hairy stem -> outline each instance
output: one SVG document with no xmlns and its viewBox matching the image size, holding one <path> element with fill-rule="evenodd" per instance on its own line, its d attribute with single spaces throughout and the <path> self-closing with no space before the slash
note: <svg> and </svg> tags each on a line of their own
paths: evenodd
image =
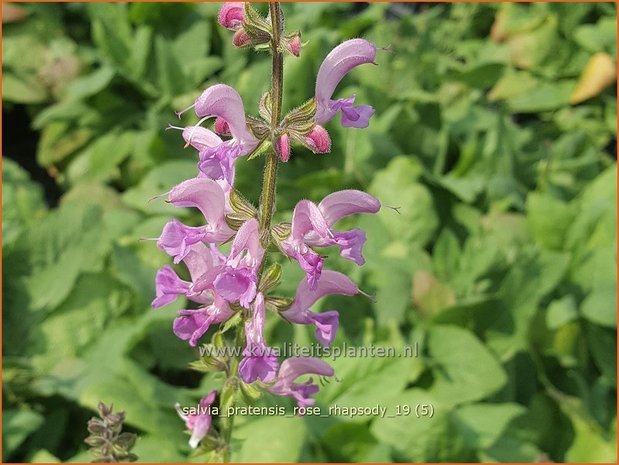
<svg viewBox="0 0 619 465">
<path fill-rule="evenodd" d="M 279 51 L 280 37 L 283 25 L 283 18 L 279 2 L 271 2 L 269 6 L 271 21 L 273 27 L 271 44 L 272 58 L 271 99 L 272 104 L 271 111 L 271 130 L 274 135 L 281 117 L 283 86 L 283 54 Z M 270 243 L 270 233 L 272 217 L 275 205 L 278 158 L 275 148 L 275 136 L 273 136 L 272 149 L 267 153 L 265 163 L 262 190 L 260 198 L 259 215 L 260 237 L 261 246 L 266 250 Z M 229 377 L 224 384 L 221 397 L 221 411 L 225 414 L 221 418 L 221 438 L 223 442 L 222 460 L 226 463 L 230 461 L 230 443 L 232 432 L 234 416 L 226 417 L 227 407 L 234 405 L 240 382 L 237 375 L 239 363 L 239 356 L 235 356 L 230 363 Z M 242 346 L 244 335 L 244 326 L 238 326 L 235 345 Z M 259 269 L 260 276 L 264 268 L 265 258 Z"/>
<path fill-rule="evenodd" d="M 274 134 L 281 117 L 283 86 L 283 55 L 279 49 L 283 18 L 279 2 L 271 2 L 269 6 L 272 28 L 272 39 L 271 43 L 272 61 L 271 100 L 272 104 L 271 113 L 271 129 Z M 266 154 L 262 191 L 260 201 L 260 221 L 261 245 L 265 250 L 270 242 L 270 230 L 272 217 L 275 205 L 276 181 L 277 177 L 278 159 L 275 149 L 275 140 L 272 140 L 272 149 Z"/>
<path fill-rule="evenodd" d="M 238 356 L 234 356 L 231 361 L 228 373 L 228 377 L 224 383 L 220 399 L 220 411 L 223 415 L 220 415 L 220 426 L 221 440 L 223 445 L 221 458 L 224 463 L 230 462 L 231 450 L 230 446 L 233 426 L 234 415 L 228 416 L 228 408 L 234 406 L 239 386 L 240 381 L 237 375 L 240 360 Z M 242 347 L 244 336 L 244 326 L 239 326 L 236 331 L 235 344 L 236 347 Z"/>
</svg>

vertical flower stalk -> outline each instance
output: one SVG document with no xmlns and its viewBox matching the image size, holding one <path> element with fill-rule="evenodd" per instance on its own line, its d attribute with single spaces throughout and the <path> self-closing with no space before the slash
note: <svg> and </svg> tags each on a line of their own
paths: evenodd
<svg viewBox="0 0 619 465">
<path fill-rule="evenodd" d="M 309 200 L 301 200 L 295 207 L 290 223 L 272 224 L 275 207 L 278 164 L 290 160 L 295 145 L 301 145 L 316 153 L 330 153 L 331 139 L 325 125 L 339 112 L 343 127 L 366 128 L 375 110 L 367 105 L 353 106 L 355 97 L 332 99 L 336 87 L 346 74 L 359 65 L 375 62 L 376 46 L 363 39 L 353 39 L 340 44 L 323 61 L 316 80 L 315 96 L 282 116 L 284 54 L 298 58 L 302 51 L 301 32 L 284 33 L 283 15 L 278 2 L 269 3 L 268 17 L 263 17 L 251 3 L 224 3 L 218 15 L 219 24 L 234 32 L 233 45 L 270 52 L 272 61 L 271 86 L 258 103 L 260 118 L 246 115 L 242 97 L 229 85 L 216 84 L 203 91 L 192 106 L 178 113 L 178 117 L 192 109 L 200 120 L 195 125 L 184 127 L 168 126 L 181 131 L 186 146 L 198 151 L 198 176 L 171 188 L 166 200 L 174 206 L 196 208 L 207 223 L 202 226 L 188 226 L 175 219 L 167 223 L 157 241 L 158 247 L 171 256 L 174 264 L 186 266 L 191 280 L 181 279 L 172 266 L 166 265 L 156 275 L 156 295 L 151 307 L 160 308 L 182 296 L 195 304 L 193 308 L 178 310 L 171 329 L 178 338 L 195 348 L 213 326 L 219 327 L 206 347 L 212 349 L 190 366 L 202 372 L 224 372 L 225 378 L 220 393 L 215 390 L 202 398 L 196 408 L 176 407 L 190 434 L 189 446 L 211 453 L 211 461 L 230 462 L 234 416 L 227 414 L 240 398 L 254 402 L 262 393 L 290 397 L 300 406 L 312 405 L 319 386 L 310 379 L 303 383 L 296 382 L 297 378 L 307 375 L 334 376 L 334 371 L 326 362 L 309 357 L 293 357 L 282 361 L 269 346 L 264 331 L 267 315 L 272 312 L 289 323 L 312 326 L 317 340 L 326 348 L 334 342 L 339 325 L 339 313 L 335 310 L 317 313 L 310 310 L 317 300 L 329 295 L 353 296 L 361 292 L 355 283 L 342 273 L 323 269 L 325 258 L 314 249 L 338 245 L 341 257 L 362 266 L 365 261 L 361 252 L 367 236 L 360 228 L 342 232 L 334 227 L 339 219 L 355 214 L 379 212 L 380 202 L 369 194 L 354 189 L 331 193 L 317 204 Z M 257 209 L 234 188 L 236 159 L 265 157 L 262 188 Z M 281 268 L 277 262 L 267 266 L 269 246 L 273 243 L 285 257 L 296 260 L 306 276 L 299 284 L 294 299 L 273 294 L 281 279 Z M 213 131 L 201 125 L 214 118 Z M 219 246 L 231 241 L 228 252 L 223 253 Z M 224 336 L 228 330 L 236 335 L 232 339 Z M 214 418 L 213 407 L 218 407 L 218 418 Z"/>
<path fill-rule="evenodd" d="M 274 133 L 280 120 L 283 96 L 283 55 L 279 47 L 283 21 L 282 14 L 279 2 L 273 2 L 268 5 L 273 30 L 271 43 L 272 63 L 271 90 L 271 131 Z M 270 241 L 270 226 L 275 204 L 278 158 L 275 148 L 277 144 L 277 140 L 271 140 L 273 149 L 269 152 L 265 163 L 262 192 L 260 202 L 260 219 L 261 243 L 266 250 Z"/>
<path fill-rule="evenodd" d="M 270 43 L 272 58 L 271 93 L 271 130 L 274 132 L 281 117 L 281 111 L 283 96 L 283 55 L 279 48 L 283 19 L 279 2 L 270 2 L 269 7 L 272 29 L 272 35 Z M 260 245 L 264 250 L 268 249 L 271 237 L 270 232 L 272 216 L 275 208 L 276 190 L 278 163 L 278 157 L 275 149 L 277 141 L 271 140 L 272 149 L 266 155 L 259 209 L 259 231 Z M 230 377 L 225 382 L 222 394 L 222 398 L 233 405 L 239 388 L 239 383 L 236 375 L 240 361 L 236 355 L 233 360 Z M 234 416 L 222 417 L 221 435 L 225 444 L 223 452 L 223 462 L 230 462 L 230 445 Z M 237 340 L 242 339 L 243 329 L 240 325 L 237 329 Z M 262 272 L 265 261 L 264 256 L 260 263 L 258 280 Z"/>
</svg>

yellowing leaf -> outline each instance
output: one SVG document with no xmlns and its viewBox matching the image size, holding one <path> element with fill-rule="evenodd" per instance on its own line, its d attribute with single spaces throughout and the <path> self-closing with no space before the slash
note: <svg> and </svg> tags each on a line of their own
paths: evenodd
<svg viewBox="0 0 619 465">
<path fill-rule="evenodd" d="M 435 276 L 429 272 L 420 270 L 416 272 L 413 278 L 412 295 L 413 301 L 419 308 L 422 312 L 432 315 L 447 307 L 454 305 L 456 301 L 454 292 L 444 284 L 437 280 Z"/>
<path fill-rule="evenodd" d="M 582 73 L 576 86 L 572 92 L 570 99 L 570 104 L 577 104 L 599 95 L 602 91 L 616 80 L 616 66 L 611 56 L 606 53 L 598 52 L 593 55 L 589 60 Z"/>
</svg>

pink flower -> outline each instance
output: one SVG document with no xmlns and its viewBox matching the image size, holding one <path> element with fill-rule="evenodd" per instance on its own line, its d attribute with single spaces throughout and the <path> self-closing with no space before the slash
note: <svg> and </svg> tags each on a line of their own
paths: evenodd
<svg viewBox="0 0 619 465">
<path fill-rule="evenodd" d="M 156 273 L 156 296 L 151 305 L 154 308 L 160 308 L 174 301 L 180 295 L 184 295 L 186 296 L 192 283 L 180 279 L 174 270 L 169 265 L 165 265 Z"/>
<path fill-rule="evenodd" d="M 365 128 L 369 125 L 369 121 L 375 110 L 367 105 L 353 106 L 355 95 L 347 98 L 332 100 L 333 94 L 337 86 L 347 73 L 357 66 L 367 63 L 375 63 L 376 47 L 368 41 L 363 39 L 353 39 L 344 42 L 336 47 L 330 52 L 321 65 L 317 76 L 315 94 L 317 102 L 316 122 L 321 125 L 333 118 L 338 111 L 342 113 L 341 120 L 343 127 Z"/>
<path fill-rule="evenodd" d="M 246 309 L 256 296 L 257 282 L 257 272 L 265 252 L 260 243 L 258 220 L 250 219 L 243 224 L 237 233 L 232 245 L 226 262 L 213 284 L 216 291 L 227 300 L 231 302 L 237 301 Z"/>
<path fill-rule="evenodd" d="M 219 24 L 228 29 L 232 30 L 236 30 L 242 25 L 244 18 L 244 2 L 225 2 L 219 11 L 218 16 L 218 20 Z"/>
<path fill-rule="evenodd" d="M 190 207 L 199 208 L 208 225 L 197 227 L 189 227 L 174 218 L 166 224 L 157 243 L 159 247 L 174 258 L 174 263 L 178 263 L 186 256 L 191 246 L 200 242 L 217 243 L 224 242 L 234 235 L 234 231 L 226 223 L 225 216 L 229 211 L 225 193 L 219 184 L 214 180 L 202 177 L 189 179 L 174 187 L 168 194 L 168 201 L 177 207 Z"/>
<path fill-rule="evenodd" d="M 213 299 L 211 304 L 205 307 L 193 310 L 186 309 L 177 311 L 178 316 L 173 323 L 173 332 L 179 339 L 188 341 L 192 347 L 197 346 L 199 340 L 208 330 L 212 324 L 218 324 L 228 320 L 234 313 L 231 309 L 227 301 L 217 294 L 213 293 Z"/>
<path fill-rule="evenodd" d="M 180 295 L 183 295 L 192 301 L 202 304 L 201 308 L 190 310 L 181 310 L 177 312 L 178 316 L 173 323 L 173 331 L 180 339 L 188 341 L 191 346 L 196 346 L 199 340 L 212 324 L 217 324 L 228 320 L 234 314 L 227 301 L 210 289 L 199 291 L 194 290 L 194 282 L 200 278 L 207 279 L 222 268 L 225 258 L 212 243 L 209 248 L 201 242 L 190 247 L 183 260 L 190 273 L 192 282 L 181 280 L 170 266 L 165 266 L 158 271 L 156 278 L 156 297 L 152 304 L 153 308 L 158 308 L 170 303 Z"/>
<path fill-rule="evenodd" d="M 192 287 L 192 292 L 201 292 L 210 289 L 229 302 L 237 302 L 247 309 L 256 296 L 258 278 L 257 273 L 265 252 L 260 245 L 258 223 L 256 219 L 250 219 L 241 226 L 234 239 L 228 256 L 223 259 L 223 263 L 201 276 Z"/>
<path fill-rule="evenodd" d="M 185 414 L 178 403 L 177 403 L 175 407 L 180 418 L 184 420 L 187 428 L 191 431 L 191 437 L 188 444 L 193 448 L 197 448 L 201 440 L 208 434 L 212 421 L 212 416 L 210 412 L 210 407 L 214 402 L 216 395 L 216 391 L 214 390 L 201 399 L 197 409 L 197 413 Z"/>
<path fill-rule="evenodd" d="M 317 253 L 313 251 L 312 247 L 325 247 L 333 245 L 339 246 L 341 256 L 360 265 L 365 263 L 361 251 L 366 239 L 365 233 L 360 229 L 355 229 L 343 232 L 334 230 L 332 226 L 341 218 L 358 213 L 377 213 L 380 208 L 380 202 L 369 194 L 356 190 L 343 190 L 331 194 L 326 197 L 317 205 L 308 200 L 302 200 L 294 208 L 290 236 L 279 244 L 286 255 L 297 260 L 306 274 L 310 289 L 315 290 L 322 269 L 323 259 Z"/>
<path fill-rule="evenodd" d="M 302 280 L 297 287 L 295 298 L 290 308 L 279 314 L 291 323 L 304 324 L 312 324 L 316 327 L 315 335 L 318 341 L 325 347 L 329 347 L 335 338 L 339 323 L 339 315 L 337 311 L 330 311 L 319 313 L 312 312 L 310 308 L 318 299 L 332 294 L 351 296 L 357 294 L 359 290 L 355 283 L 343 274 L 335 271 L 324 271 L 318 280 L 316 288 L 312 290 L 306 280 Z"/>
<path fill-rule="evenodd" d="M 212 295 L 208 293 L 196 293 L 192 291 L 193 283 L 181 279 L 169 265 L 165 265 L 156 273 L 156 297 L 151 304 L 153 308 L 160 308 L 174 301 L 180 294 L 197 303 L 206 304 L 210 304 L 214 301 Z M 210 248 L 200 243 L 191 246 L 185 255 L 183 260 L 188 269 L 193 280 L 198 278 L 218 264 L 219 257 L 222 257 L 212 244 Z"/>
<path fill-rule="evenodd" d="M 247 128 L 243 103 L 239 94 L 231 87 L 224 84 L 216 84 L 206 89 L 196 100 L 192 106 L 178 113 L 179 115 L 191 108 L 194 108 L 196 115 L 201 118 L 197 125 L 185 128 L 182 133 L 186 143 L 199 150 L 200 159 L 199 168 L 206 175 L 214 179 L 224 179 L 229 185 L 233 183 L 234 173 L 233 166 L 236 159 L 252 152 L 257 146 L 259 142 Z M 216 124 L 221 128 L 225 122 L 232 137 L 230 140 L 224 141 L 215 133 L 199 125 L 204 121 L 212 117 L 216 118 Z"/>
<path fill-rule="evenodd" d="M 259 379 L 264 382 L 272 381 L 275 377 L 277 371 L 278 363 L 277 356 L 265 344 L 263 335 L 265 312 L 264 297 L 262 293 L 258 293 L 252 306 L 251 318 L 245 324 L 246 346 L 243 352 L 244 357 L 239 364 L 239 374 L 242 380 L 247 383 L 251 383 Z"/>
<path fill-rule="evenodd" d="M 276 382 L 269 389 L 270 392 L 277 395 L 291 397 L 296 400 L 299 407 L 306 407 L 314 404 L 315 400 L 310 397 L 319 391 L 318 385 L 314 384 L 311 378 L 304 383 L 293 383 L 297 378 L 306 374 L 315 374 L 321 376 L 333 376 L 334 372 L 332 368 L 326 363 L 318 359 L 306 357 L 293 357 L 283 361 L 278 373 Z"/>
</svg>

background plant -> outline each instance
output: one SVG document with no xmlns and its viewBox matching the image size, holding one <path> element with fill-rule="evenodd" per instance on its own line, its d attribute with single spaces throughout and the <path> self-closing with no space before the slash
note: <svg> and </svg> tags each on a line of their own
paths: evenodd
<svg viewBox="0 0 619 465">
<path fill-rule="evenodd" d="M 417 359 L 339 360 L 333 363 L 342 382 L 323 387 L 318 405 L 400 404 L 432 401 L 437 413 L 433 419 L 261 418 L 238 419 L 239 450 L 233 460 L 439 461 L 444 460 L 615 460 L 615 350 L 616 100 L 612 75 L 607 89 L 582 81 L 593 56 L 597 77 L 604 74 L 609 59 L 616 63 L 616 7 L 600 4 L 475 5 L 306 4 L 284 5 L 289 30 L 302 29 L 311 40 L 303 50 L 304 59 L 287 65 L 284 102 L 299 102 L 312 93 L 320 59 L 339 41 L 360 35 L 395 51 L 382 56 L 380 67 L 359 68 L 337 91 L 375 105 L 377 113 L 367 131 L 345 131 L 332 124 L 328 128 L 337 151 L 325 157 L 301 153 L 280 169 L 278 221 L 288 216 L 300 193 L 314 201 L 340 188 L 361 188 L 400 208 L 401 215 L 383 213 L 357 222 L 368 232 L 367 266 L 361 270 L 339 263 L 365 289 L 376 294 L 376 301 L 329 299 L 324 308 L 344 308 L 339 343 L 421 344 L 423 356 Z M 268 62 L 232 49 L 227 32 L 215 27 L 216 4 L 66 5 L 18 5 L 28 14 L 3 28 L 4 159 L 3 164 L 3 450 L 6 460 L 87 460 L 83 428 L 101 399 L 127 412 L 125 425 L 141 434 L 133 451 L 143 460 L 183 460 L 188 449 L 172 405 L 190 405 L 211 388 L 210 381 L 182 367 L 196 356 L 168 332 L 169 316 L 146 311 L 153 294 L 152 276 L 165 259 L 151 244 L 138 243 L 136 237 L 155 237 L 174 211 L 164 204 L 143 202 L 195 173 L 195 162 L 184 152 L 176 134 L 163 132 L 172 111 L 191 104 L 198 90 L 218 81 L 236 86 L 245 101 L 256 101 L 267 87 Z M 239 188 L 255 201 L 260 193 L 253 168 L 241 165 L 236 172 Z M 311 333 L 276 323 L 266 333 L 273 339 L 309 342 Z M 282 263 L 290 281 L 289 296 L 301 276 L 295 266 Z M 591 99 L 569 102 L 578 86 L 588 87 Z M 186 211 L 184 221 L 198 220 Z"/>
</svg>

